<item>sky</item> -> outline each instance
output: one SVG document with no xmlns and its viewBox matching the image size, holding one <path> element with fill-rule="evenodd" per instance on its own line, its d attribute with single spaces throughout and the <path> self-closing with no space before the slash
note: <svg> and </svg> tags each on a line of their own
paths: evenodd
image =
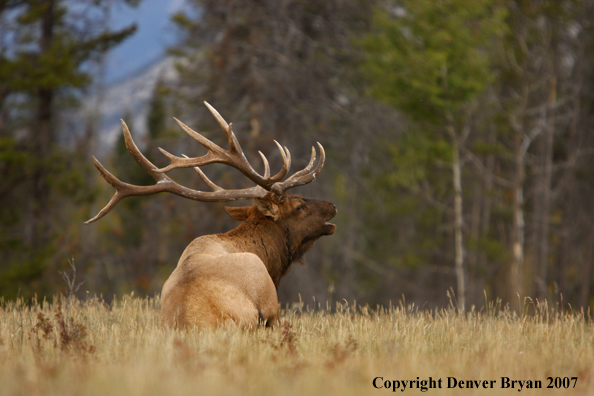
<svg viewBox="0 0 594 396">
<path fill-rule="evenodd" d="M 109 84 L 125 78 L 162 57 L 166 48 L 175 42 L 175 29 L 171 21 L 171 15 L 184 7 L 185 0 L 143 0 L 138 7 L 132 7 L 122 4 L 115 6 L 111 12 L 111 28 L 116 29 L 126 27 L 133 23 L 137 23 L 137 30 L 134 35 L 115 48 L 108 54 L 105 75 L 105 82 Z"/>
</svg>

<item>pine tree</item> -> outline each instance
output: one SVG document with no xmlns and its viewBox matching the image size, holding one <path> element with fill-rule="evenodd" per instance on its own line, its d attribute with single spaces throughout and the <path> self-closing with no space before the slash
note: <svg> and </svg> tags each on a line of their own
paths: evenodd
<svg viewBox="0 0 594 396">
<path fill-rule="evenodd" d="M 76 103 L 76 94 L 89 85 L 92 79 L 89 73 L 90 66 L 108 50 L 130 36 L 137 28 L 133 25 L 114 32 L 102 24 L 104 13 L 113 2 L 99 1 L 83 5 L 61 0 L 0 1 L 0 19 L 3 23 L 0 58 L 0 170 L 9 176 L 0 180 L 0 205 L 3 209 L 0 242 L 2 249 L 0 268 L 1 288 L 6 291 L 5 295 L 14 295 L 21 282 L 38 280 L 59 252 L 64 253 L 63 241 L 68 202 L 89 198 L 88 188 L 84 175 L 85 166 L 77 164 L 83 153 L 69 150 L 60 142 L 60 112 Z M 138 1 L 121 0 L 132 5 Z M 43 290 L 40 286 L 38 292 L 48 291 L 49 286 Z"/>
</svg>

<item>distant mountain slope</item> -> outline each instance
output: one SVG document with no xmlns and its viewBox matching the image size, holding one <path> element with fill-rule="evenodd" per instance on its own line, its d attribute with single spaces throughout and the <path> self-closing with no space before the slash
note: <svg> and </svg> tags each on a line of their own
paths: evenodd
<svg viewBox="0 0 594 396">
<path fill-rule="evenodd" d="M 82 120 L 84 125 L 86 120 L 94 116 L 99 117 L 99 129 L 96 133 L 98 148 L 101 152 L 112 147 L 121 133 L 120 119 L 124 117 L 126 122 L 131 128 L 134 135 L 141 136 L 145 135 L 147 131 L 147 118 L 150 100 L 159 79 L 167 83 L 173 82 L 177 76 L 174 64 L 174 59 L 170 57 L 165 57 L 139 70 L 128 77 L 120 80 L 106 87 L 100 92 L 95 93 L 84 99 L 81 107 L 75 118 Z"/>
</svg>

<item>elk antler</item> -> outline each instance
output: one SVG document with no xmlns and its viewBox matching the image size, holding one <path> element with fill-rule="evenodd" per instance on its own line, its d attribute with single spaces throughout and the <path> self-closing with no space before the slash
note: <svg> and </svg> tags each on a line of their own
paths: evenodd
<svg viewBox="0 0 594 396">
<path fill-rule="evenodd" d="M 179 120 L 174 118 L 179 125 L 192 137 L 208 149 L 208 153 L 203 156 L 195 158 L 182 157 L 178 157 L 160 148 L 160 151 L 164 154 L 171 160 L 171 164 L 164 168 L 157 170 L 160 172 L 167 172 L 173 169 L 189 167 L 195 167 L 215 163 L 221 163 L 229 165 L 241 171 L 244 175 L 257 184 L 268 190 L 270 189 L 273 184 L 283 179 L 288 172 L 291 164 L 291 158 L 289 150 L 281 146 L 276 140 L 274 141 L 280 151 L 283 162 L 283 168 L 274 176 L 262 176 L 255 171 L 247 160 L 232 130 L 232 124 L 228 124 L 218 112 L 208 103 L 204 102 L 207 107 L 216 119 L 228 138 L 230 149 L 225 150 L 193 130 Z M 269 164 L 265 156 L 259 152 L 263 160 L 266 169 L 269 169 Z"/>
<path fill-rule="evenodd" d="M 279 196 L 284 196 L 287 190 L 291 188 L 309 183 L 316 179 L 323 167 L 325 162 L 325 152 L 323 147 L 318 141 L 321 157 L 317 165 L 314 169 L 314 165 L 316 160 L 316 151 L 314 147 L 312 147 L 312 152 L 309 164 L 302 170 L 294 174 L 283 182 L 277 182 L 272 186 L 271 191 Z"/>
<path fill-rule="evenodd" d="M 257 173 L 247 160 L 232 130 L 232 124 L 228 124 L 212 106 L 204 102 L 226 134 L 230 145 L 229 150 L 225 150 L 204 137 L 176 119 L 177 123 L 192 137 L 208 149 L 208 153 L 200 157 L 190 158 L 185 155 L 178 157 L 160 148 L 158 149 L 171 160 L 171 164 L 165 168 L 159 169 L 143 155 L 137 147 L 125 122 L 121 120 L 127 150 L 144 171 L 154 178 L 157 183 L 150 186 L 137 186 L 123 182 L 112 174 L 93 156 L 93 161 L 102 176 L 115 188 L 116 192 L 110 201 L 96 216 L 84 223 L 91 223 L 99 219 L 109 212 L 123 199 L 129 196 L 139 196 L 167 192 L 193 200 L 211 202 L 219 202 L 258 198 L 262 198 L 269 194 L 278 202 L 282 202 L 288 189 L 309 183 L 315 179 L 322 169 L 325 159 L 325 153 L 322 145 L 318 143 L 321 155 L 318 165 L 314 168 L 316 157 L 316 150 L 312 147 L 311 159 L 307 167 L 281 182 L 288 172 L 291 164 L 291 156 L 289 150 L 281 145 L 275 140 L 283 161 L 282 169 L 275 175 L 271 177 L 269 163 L 263 153 L 259 151 L 264 164 L 264 176 Z M 229 165 L 237 169 L 258 185 L 250 188 L 225 190 L 214 183 L 198 167 L 212 163 L 220 163 Z M 213 191 L 207 192 L 190 189 L 177 183 L 165 174 L 170 169 L 193 167 L 203 182 Z"/>
</svg>

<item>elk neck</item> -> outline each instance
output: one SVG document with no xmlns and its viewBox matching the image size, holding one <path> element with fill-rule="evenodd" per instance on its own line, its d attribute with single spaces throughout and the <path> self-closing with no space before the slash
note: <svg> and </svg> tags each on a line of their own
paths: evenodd
<svg viewBox="0 0 594 396">
<path fill-rule="evenodd" d="M 262 216 L 255 217 L 251 217 L 233 230 L 232 230 L 220 236 L 233 244 L 238 251 L 253 253 L 259 257 L 264 263 L 273 282 L 277 288 L 280 280 L 285 274 L 293 261 L 292 251 L 288 237 L 283 229 L 275 222 Z"/>
</svg>

